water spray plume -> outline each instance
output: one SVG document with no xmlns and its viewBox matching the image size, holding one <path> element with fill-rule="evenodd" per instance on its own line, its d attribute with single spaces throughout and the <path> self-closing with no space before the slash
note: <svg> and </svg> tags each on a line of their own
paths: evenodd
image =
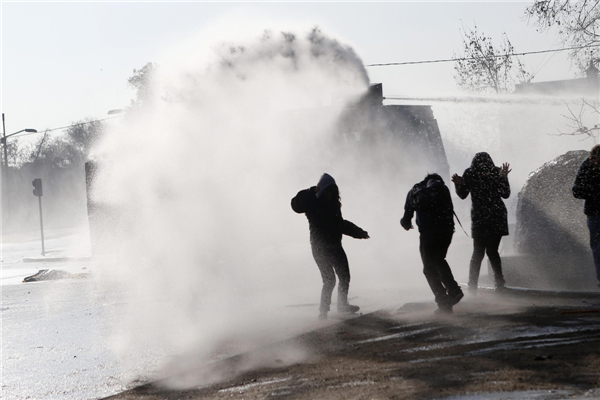
<svg viewBox="0 0 600 400">
<path fill-rule="evenodd" d="M 121 349 L 164 348 L 171 354 L 193 354 L 194 360 L 209 360 L 219 353 L 240 351 L 266 340 L 280 331 L 287 305 L 316 298 L 320 290 L 318 273 L 308 250 L 305 221 L 299 220 L 288 204 L 298 189 L 312 185 L 323 171 L 340 172 L 349 169 L 330 158 L 330 138 L 341 108 L 331 107 L 317 118 L 305 109 L 331 105 L 331 98 L 354 101 L 367 90 L 369 82 L 362 62 L 352 49 L 315 28 L 302 32 L 262 31 L 253 39 L 216 44 L 211 57 L 194 66 L 184 59 L 171 58 L 160 63 L 150 83 L 152 97 L 135 111 L 97 147 L 100 166 L 93 195 L 95 201 L 119 208 L 120 221 L 111 251 L 118 256 L 118 262 L 103 274 L 107 281 L 127 288 L 131 309 L 119 333 Z M 206 43 L 189 43 L 188 53 Z"/>
</svg>

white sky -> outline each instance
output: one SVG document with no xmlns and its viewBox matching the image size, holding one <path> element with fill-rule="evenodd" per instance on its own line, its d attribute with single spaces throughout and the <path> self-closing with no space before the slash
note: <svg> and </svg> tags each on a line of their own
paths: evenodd
<svg viewBox="0 0 600 400">
<path fill-rule="evenodd" d="M 108 117 L 107 110 L 125 107 L 134 96 L 134 91 L 126 83 L 135 68 L 140 68 L 178 43 L 231 13 L 258 15 L 274 21 L 286 20 L 312 23 L 321 27 L 324 32 L 353 47 L 366 64 L 453 58 L 453 52 L 460 52 L 462 43 L 459 30 L 463 24 L 470 27 L 476 22 L 479 29 L 499 43 L 501 33 L 506 31 L 517 52 L 536 51 L 562 47 L 554 33 L 539 33 L 523 19 L 524 11 L 529 2 L 432 2 L 358 3 L 343 2 L 327 3 L 202 3 L 198 2 L 176 3 L 161 2 L 144 3 L 96 2 L 31 3 L 3 1 L 1 5 L 2 39 L 2 100 L 1 108 L 6 117 L 6 134 L 26 128 L 43 129 L 61 127 L 88 117 L 99 119 Z M 372 83 L 383 82 L 385 95 L 431 96 L 448 94 L 457 89 L 453 77 L 453 63 L 368 68 Z M 538 71 L 535 81 L 573 78 L 575 73 L 563 52 L 522 58 L 531 70 Z"/>
</svg>

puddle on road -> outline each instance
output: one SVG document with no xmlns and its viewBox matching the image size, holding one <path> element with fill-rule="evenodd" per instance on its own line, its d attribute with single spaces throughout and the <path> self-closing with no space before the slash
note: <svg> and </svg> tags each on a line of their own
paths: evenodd
<svg viewBox="0 0 600 400">
<path fill-rule="evenodd" d="M 409 337 L 438 330 L 443 327 L 438 326 L 433 327 L 414 330 L 407 331 L 399 333 L 384 336 L 360 341 L 353 343 L 356 344 L 361 344 L 378 342 L 388 340 L 406 337 Z"/>
<path fill-rule="evenodd" d="M 251 388 L 258 386 L 268 385 L 276 383 L 284 382 L 289 380 L 292 378 L 282 378 L 272 379 L 254 382 L 243 385 L 233 387 L 219 390 L 219 392 L 225 393 L 228 392 L 242 392 Z"/>
</svg>

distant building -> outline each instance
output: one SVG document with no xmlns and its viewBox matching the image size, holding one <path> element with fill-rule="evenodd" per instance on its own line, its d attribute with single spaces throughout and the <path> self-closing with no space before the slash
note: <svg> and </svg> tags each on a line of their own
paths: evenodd
<svg viewBox="0 0 600 400">
<path fill-rule="evenodd" d="M 518 84 L 515 87 L 515 94 L 533 94 L 555 96 L 575 95 L 584 96 L 590 96 L 595 98 L 599 98 L 600 88 L 600 83 L 599 70 L 591 63 L 586 72 L 586 78 L 539 82 L 534 82 Z"/>
</svg>

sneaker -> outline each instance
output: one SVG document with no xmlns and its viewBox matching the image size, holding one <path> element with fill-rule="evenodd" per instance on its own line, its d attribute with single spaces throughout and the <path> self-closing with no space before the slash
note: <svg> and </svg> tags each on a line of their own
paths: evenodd
<svg viewBox="0 0 600 400">
<path fill-rule="evenodd" d="M 361 309 L 360 308 L 359 306 L 347 304 L 347 305 L 340 307 L 338 307 L 338 312 L 343 313 L 347 313 L 352 314 L 357 312 Z"/>
<path fill-rule="evenodd" d="M 446 315 L 453 314 L 453 311 L 452 306 L 448 305 L 438 305 L 438 307 L 434 312 L 435 315 Z"/>
<path fill-rule="evenodd" d="M 321 312 L 318 317 L 319 320 L 326 320 L 328 318 L 327 313 L 328 312 Z"/>
<path fill-rule="evenodd" d="M 496 285 L 495 290 L 497 293 L 501 293 L 506 291 L 506 288 L 504 284 L 498 284 L 500 285 Z"/>
<path fill-rule="evenodd" d="M 464 294 L 460 288 L 459 288 L 452 294 L 448 294 L 448 301 L 451 307 L 452 306 L 453 306 L 459 302 L 464 296 Z"/>
</svg>

